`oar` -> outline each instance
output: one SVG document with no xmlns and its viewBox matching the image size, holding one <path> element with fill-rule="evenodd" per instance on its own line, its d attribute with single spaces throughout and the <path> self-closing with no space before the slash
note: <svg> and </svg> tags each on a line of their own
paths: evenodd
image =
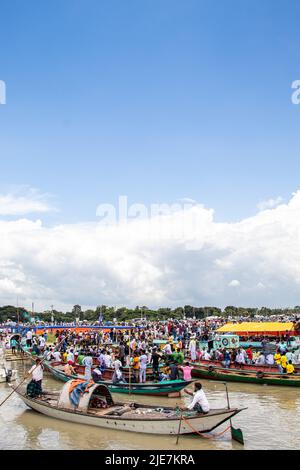
<svg viewBox="0 0 300 470">
<path fill-rule="evenodd" d="M 179 424 L 177 435 L 176 445 L 178 444 L 179 438 L 181 427 L 182 419 L 182 415 L 183 413 L 181 412 Z"/>
<path fill-rule="evenodd" d="M 244 443 L 243 434 L 241 429 L 237 429 L 232 426 L 232 422 L 230 418 L 230 423 L 231 433 L 232 439 L 235 440 L 241 444 L 244 445 Z M 227 401 L 228 409 L 230 409 L 229 396 L 228 392 L 227 383 L 226 382 L 222 384 L 225 385 L 226 391 Z"/>
</svg>

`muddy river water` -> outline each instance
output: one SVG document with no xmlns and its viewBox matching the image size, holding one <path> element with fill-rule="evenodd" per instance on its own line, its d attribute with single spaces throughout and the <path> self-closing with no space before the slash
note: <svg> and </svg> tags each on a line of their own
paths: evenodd
<svg viewBox="0 0 300 470">
<path fill-rule="evenodd" d="M 291 387 L 260 386 L 249 384 L 240 384 L 228 383 L 229 396 L 231 407 L 248 407 L 233 419 L 233 425 L 243 430 L 245 443 L 244 447 L 232 440 L 229 432 L 213 439 L 205 439 L 198 436 L 181 436 L 177 445 L 175 436 L 148 435 L 104 429 L 66 422 L 47 417 L 29 409 L 16 394 L 12 395 L 0 409 L 0 449 L 85 449 L 130 450 L 147 449 L 163 450 L 238 449 L 300 449 L 300 389 Z M 129 402 L 134 401 L 149 404 L 174 406 L 189 402 L 190 398 L 186 394 L 183 398 L 145 397 L 123 395 L 113 395 L 116 400 Z M 202 380 L 203 387 L 212 408 L 227 407 L 225 387 L 222 383 Z M 63 384 L 45 375 L 42 387 L 54 390 L 59 390 Z M 11 364 L 18 369 L 20 377 L 31 365 L 29 361 Z M 0 402 L 12 391 L 6 383 L 0 385 Z M 218 432 L 227 427 L 225 423 L 214 432 Z"/>
</svg>

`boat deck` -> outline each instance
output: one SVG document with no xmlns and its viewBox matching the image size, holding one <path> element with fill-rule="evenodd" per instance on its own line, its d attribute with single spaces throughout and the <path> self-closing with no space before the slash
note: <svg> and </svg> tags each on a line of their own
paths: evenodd
<svg viewBox="0 0 300 470">
<path fill-rule="evenodd" d="M 116 403 L 108 408 L 96 408 L 90 407 L 86 413 L 95 416 L 104 416 L 108 418 L 115 419 L 122 418 L 120 419 L 145 420 L 159 420 L 180 419 L 181 411 L 175 408 L 161 407 L 151 408 L 146 405 L 142 405 L 134 403 L 134 407 L 131 407 L 129 403 Z M 45 392 L 37 401 L 43 402 L 50 406 L 56 407 L 59 396 L 59 392 Z M 220 409 L 213 409 L 208 413 L 201 415 L 204 416 L 211 416 L 224 413 L 229 410 L 226 408 L 222 408 Z M 195 412 L 186 410 L 182 412 L 182 416 L 190 419 L 201 416 Z"/>
</svg>

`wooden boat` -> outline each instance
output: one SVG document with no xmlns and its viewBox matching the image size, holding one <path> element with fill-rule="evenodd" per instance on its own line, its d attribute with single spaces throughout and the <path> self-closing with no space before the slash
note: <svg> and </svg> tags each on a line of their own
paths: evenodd
<svg viewBox="0 0 300 470">
<path fill-rule="evenodd" d="M 108 380 L 103 380 L 96 382 L 98 383 L 106 385 L 111 392 L 132 394 L 149 395 L 155 395 L 172 397 L 176 397 L 180 396 L 180 391 L 189 385 L 193 381 L 188 381 L 182 379 L 178 380 L 168 380 L 157 382 L 149 381 L 145 383 L 137 383 L 131 382 L 115 384 Z M 84 379 L 84 367 L 80 365 L 81 373 L 69 376 L 65 374 L 63 364 L 59 362 L 44 362 L 45 367 L 51 374 L 55 378 L 64 382 L 66 382 L 72 379 Z M 74 368 L 78 370 L 78 366 Z"/>
<path fill-rule="evenodd" d="M 238 370 L 236 371 L 244 370 L 251 370 L 257 372 L 257 371 L 270 372 L 276 372 L 278 371 L 278 367 L 276 364 L 272 365 L 264 364 L 266 365 L 248 364 L 242 365 L 241 368 L 237 368 L 235 363 L 231 363 L 229 367 L 231 371 L 232 370 Z M 223 364 L 222 361 L 214 360 L 209 359 L 211 360 L 201 360 L 194 363 L 190 361 L 190 365 L 194 365 L 192 366 L 196 367 L 199 365 L 204 366 L 211 366 L 219 368 L 223 368 Z M 295 364 L 294 367 L 296 372 L 300 371 L 300 364 Z"/>
<path fill-rule="evenodd" d="M 195 363 L 192 372 L 192 376 L 199 378 L 224 381 L 239 382 L 259 384 L 300 387 L 300 373 L 290 374 L 266 371 L 261 368 L 257 370 L 249 369 L 233 369 L 216 366 L 212 363 Z"/>
<path fill-rule="evenodd" d="M 41 398 L 31 398 L 19 390 L 15 390 L 24 403 L 32 409 L 50 417 L 76 423 L 133 432 L 166 435 L 189 434 L 196 432 L 210 432 L 239 413 L 243 409 L 233 408 L 214 409 L 205 415 L 194 411 L 181 411 L 177 408 L 152 406 L 133 403 L 115 403 L 107 387 L 102 384 L 94 384 L 79 399 L 79 403 L 76 408 L 70 401 L 69 391 L 73 380 L 64 384 L 62 391 L 57 394 L 45 391 Z M 95 408 L 95 400 L 106 401 L 108 408 Z"/>
<path fill-rule="evenodd" d="M 29 359 L 34 363 L 37 358 L 44 359 L 43 355 L 38 355 L 34 354 L 29 350 L 23 349 L 25 357 Z M 125 379 L 129 381 L 130 374 L 132 378 L 133 373 L 133 369 L 127 366 L 122 367 L 122 372 Z M 111 380 L 114 372 L 114 368 L 106 368 L 103 373 L 103 379 L 107 380 Z M 75 365 L 76 371 L 80 374 L 84 374 L 85 367 L 76 362 L 76 355 L 75 357 Z M 153 369 L 151 365 L 147 365 L 146 376 L 148 380 L 153 377 Z M 96 367 L 100 363 L 93 357 L 93 366 Z M 60 364 L 65 365 L 65 363 L 61 361 L 54 362 L 56 365 Z M 158 366 L 161 367 L 165 367 L 163 363 Z M 52 361 L 51 364 L 55 364 Z"/>
<path fill-rule="evenodd" d="M 0 383 L 9 382 L 16 380 L 18 377 L 18 372 L 16 369 L 12 369 L 8 368 L 6 363 L 5 352 L 3 348 L 0 348 Z"/>
</svg>

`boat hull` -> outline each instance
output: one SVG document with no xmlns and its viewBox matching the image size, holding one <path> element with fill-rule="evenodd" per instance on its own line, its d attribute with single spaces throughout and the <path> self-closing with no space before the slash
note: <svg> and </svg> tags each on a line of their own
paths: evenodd
<svg viewBox="0 0 300 470">
<path fill-rule="evenodd" d="M 263 385 L 288 386 L 295 387 L 300 387 L 300 374 L 293 375 L 283 374 L 269 373 L 261 371 L 243 370 L 240 371 L 222 368 L 218 368 L 211 366 L 195 366 L 192 372 L 192 376 L 199 378 L 227 382 L 249 383 Z"/>
<path fill-rule="evenodd" d="M 156 383 L 155 382 L 142 384 L 140 383 L 132 383 L 116 384 L 110 383 L 106 381 L 100 381 L 96 383 L 103 384 L 107 386 L 110 392 L 117 393 L 135 394 L 142 395 L 169 396 L 169 395 L 178 394 L 181 390 L 189 385 L 191 381 L 178 380 L 174 381 L 164 381 Z M 68 376 L 62 371 L 56 368 L 45 362 L 45 366 L 47 370 L 51 373 L 54 378 L 61 381 L 66 382 L 72 379 L 85 378 L 82 376 Z"/>
<path fill-rule="evenodd" d="M 84 413 L 57 408 L 40 402 L 38 400 L 27 398 L 26 396 L 20 395 L 25 404 L 34 410 L 45 415 L 53 418 L 80 424 L 96 426 L 103 428 L 134 432 L 150 434 L 169 435 L 177 435 L 179 430 L 180 418 L 169 420 L 150 420 L 144 419 L 132 420 L 114 416 L 113 418 L 94 416 Z M 181 421 L 180 434 L 193 434 L 190 424 L 197 432 L 209 432 L 230 419 L 241 410 L 233 409 L 220 411 L 209 415 L 202 415 L 198 417 L 188 419 L 189 425 L 183 420 Z"/>
</svg>

